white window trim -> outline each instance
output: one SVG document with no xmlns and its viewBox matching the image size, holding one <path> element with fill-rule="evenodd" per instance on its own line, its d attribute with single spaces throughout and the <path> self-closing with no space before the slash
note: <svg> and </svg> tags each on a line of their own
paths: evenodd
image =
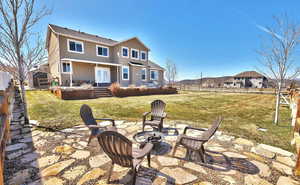
<svg viewBox="0 0 300 185">
<path fill-rule="evenodd" d="M 68 51 L 69 52 L 75 53 L 84 54 L 84 43 L 81 41 L 69 39 L 67 39 Z M 82 46 L 82 52 L 74 51 L 70 50 L 70 41 L 75 42 L 76 44 L 76 42 L 81 44 Z"/>
<path fill-rule="evenodd" d="M 150 80 L 156 80 L 154 81 L 158 80 L 158 76 L 159 74 L 157 70 L 150 70 Z M 151 72 L 153 71 L 157 73 L 156 79 L 154 78 L 152 78 Z"/>
<path fill-rule="evenodd" d="M 143 81 L 147 81 L 147 68 L 143 68 L 140 70 L 145 71 L 145 79 L 142 79 L 142 73 L 141 76 L 141 80 Z"/>
<path fill-rule="evenodd" d="M 128 47 L 121 47 L 121 56 L 124 58 L 129 58 L 130 53 L 128 52 L 130 51 Z M 127 49 L 127 56 L 123 56 L 123 49 Z"/>
<path fill-rule="evenodd" d="M 122 80 L 129 80 L 130 76 L 129 66 L 122 66 Z M 123 73 L 124 75 L 124 73 L 123 69 L 126 68 L 128 69 L 128 77 L 129 78 L 125 79 Z"/>
<path fill-rule="evenodd" d="M 140 57 L 142 61 L 146 61 L 147 59 L 147 52 L 145 51 L 141 51 L 141 53 Z M 145 55 L 145 59 L 142 59 L 142 53 L 146 54 Z"/>
<path fill-rule="evenodd" d="M 137 49 L 131 48 L 131 52 L 130 53 L 131 59 L 139 60 L 139 50 Z M 137 53 L 137 58 L 133 57 L 132 55 L 132 51 L 136 51 Z"/>
<path fill-rule="evenodd" d="M 96 55 L 102 57 L 109 57 L 109 52 L 110 54 L 109 50 L 109 47 L 101 45 L 96 45 Z M 99 47 L 103 48 L 107 48 L 107 56 L 101 55 L 98 54 L 98 49 Z"/>
<path fill-rule="evenodd" d="M 73 73 L 72 66 L 72 62 L 67 61 L 63 61 L 62 63 L 61 61 L 61 73 L 66 74 L 72 74 Z M 63 64 L 66 63 L 70 64 L 70 72 L 64 72 L 63 69 Z"/>
</svg>

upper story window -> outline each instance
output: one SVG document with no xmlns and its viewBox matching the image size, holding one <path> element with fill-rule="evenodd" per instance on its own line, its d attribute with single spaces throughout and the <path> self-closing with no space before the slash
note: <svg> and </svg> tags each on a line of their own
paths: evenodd
<svg viewBox="0 0 300 185">
<path fill-rule="evenodd" d="M 71 71 L 71 63 L 67 62 L 63 62 L 62 65 L 62 72 L 65 73 L 70 73 Z"/>
<path fill-rule="evenodd" d="M 109 48 L 105 46 L 102 46 L 98 45 L 97 44 L 96 49 L 97 56 L 108 57 L 109 57 Z"/>
<path fill-rule="evenodd" d="M 158 80 L 158 71 L 154 70 L 151 70 L 150 73 L 150 79 L 153 80 Z"/>
<path fill-rule="evenodd" d="M 133 59 L 137 59 L 138 61 L 139 57 L 139 50 L 135 49 L 132 48 L 131 51 L 131 58 Z"/>
<path fill-rule="evenodd" d="M 141 71 L 141 78 L 142 80 L 146 80 L 146 68 L 142 68 Z"/>
<path fill-rule="evenodd" d="M 122 57 L 127 58 L 129 58 L 129 49 L 126 47 L 122 47 Z"/>
<path fill-rule="evenodd" d="M 125 80 L 129 80 L 129 67 L 127 66 L 122 66 L 122 79 Z"/>
<path fill-rule="evenodd" d="M 79 41 L 72 40 L 68 39 L 68 50 L 69 52 L 82 53 L 80 54 L 84 53 L 84 46 L 83 42 Z"/>
<path fill-rule="evenodd" d="M 147 51 L 141 51 L 141 60 L 146 61 L 147 56 L 145 55 L 147 55 L 146 52 Z"/>
</svg>

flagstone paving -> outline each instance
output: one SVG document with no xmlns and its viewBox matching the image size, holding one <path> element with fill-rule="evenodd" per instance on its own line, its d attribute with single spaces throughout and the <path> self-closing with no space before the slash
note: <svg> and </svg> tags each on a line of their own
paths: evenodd
<svg viewBox="0 0 300 185">
<path fill-rule="evenodd" d="M 166 123 L 169 128 L 163 130 L 165 136 L 164 141 L 159 148 L 160 150 L 152 154 L 151 161 L 151 168 L 147 167 L 146 159 L 139 169 L 137 180 L 137 184 L 181 184 L 212 185 L 245 184 L 249 185 L 260 184 L 294 185 L 300 184 L 298 179 L 292 175 L 292 169 L 295 164 L 294 154 L 284 150 L 271 146 L 256 143 L 242 138 L 238 138 L 219 132 L 205 145 L 207 151 L 206 156 L 206 163 L 192 162 L 185 159 L 186 152 L 184 148 L 179 148 L 174 156 L 172 156 L 172 148 L 176 139 L 176 135 L 182 132 L 186 124 L 180 121 L 167 121 Z M 106 184 L 109 168 L 111 164 L 108 156 L 104 153 L 95 139 L 87 146 L 89 131 L 84 125 L 80 125 L 60 131 L 52 132 L 39 130 L 37 121 L 31 121 L 35 125 L 24 125 L 24 121 L 19 116 L 14 116 L 11 128 L 13 133 L 12 141 L 6 148 L 5 173 L 5 184 L 54 185 L 93 185 Z M 116 121 L 117 125 L 118 131 L 133 141 L 133 135 L 137 132 L 141 130 L 142 126 L 141 122 Z M 129 169 L 115 165 L 112 175 L 112 184 L 131 184 L 132 173 Z M 15 114 L 20 115 L 20 110 L 16 104 L 14 111 Z M 191 135 L 196 136 L 200 134 L 196 132 L 191 132 Z M 134 146 L 139 146 L 136 142 Z"/>
</svg>

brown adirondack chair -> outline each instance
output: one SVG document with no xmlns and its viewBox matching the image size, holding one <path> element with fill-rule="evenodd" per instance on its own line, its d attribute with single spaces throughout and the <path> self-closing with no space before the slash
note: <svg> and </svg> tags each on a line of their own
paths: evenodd
<svg viewBox="0 0 300 185">
<path fill-rule="evenodd" d="M 91 133 L 88 141 L 88 145 L 90 144 L 91 140 L 97 136 L 100 132 L 100 128 L 104 129 L 105 130 L 114 130 L 116 131 L 115 123 L 113 119 L 107 118 L 94 118 L 91 108 L 88 105 L 84 104 L 83 104 L 80 109 L 80 115 L 85 125 L 90 129 Z M 112 126 L 110 127 L 104 127 L 100 125 L 98 125 L 97 120 L 102 121 L 108 121 L 112 122 Z"/>
<path fill-rule="evenodd" d="M 166 104 L 161 100 L 156 100 L 151 103 L 151 112 L 145 112 L 143 115 L 143 126 L 142 130 L 144 131 L 145 126 L 148 125 L 155 128 L 159 128 L 157 129 L 161 132 L 163 128 L 163 122 L 165 117 L 166 119 L 167 114 L 164 112 Z M 150 113 L 150 120 L 147 120 L 147 117 Z"/>
<path fill-rule="evenodd" d="M 108 183 L 110 182 L 110 178 L 113 170 L 114 164 L 117 164 L 123 167 L 127 167 L 132 169 L 133 171 L 133 184 L 135 184 L 136 177 L 137 171 L 138 166 L 140 165 L 144 157 L 147 156 L 148 164 L 149 168 L 150 167 L 151 149 L 152 151 L 153 144 L 149 143 L 147 143 L 140 149 L 136 149 L 132 147 L 132 142 L 124 136 L 117 132 L 113 131 L 105 131 L 98 135 L 98 141 L 104 152 L 108 155 L 112 162 L 111 168 L 110 168 L 108 177 L 107 182 Z"/>
<path fill-rule="evenodd" d="M 204 156 L 205 154 L 204 146 L 203 146 L 215 133 L 219 127 L 223 119 L 221 118 L 223 117 L 218 117 L 213 123 L 211 127 L 207 130 L 199 128 L 195 128 L 187 126 L 184 130 L 183 134 L 182 134 L 179 136 L 178 136 L 173 152 L 173 156 L 175 155 L 177 148 L 180 145 L 184 146 L 187 150 L 187 157 L 190 158 L 191 158 L 192 151 L 193 151 L 199 154 L 201 162 L 205 162 Z M 205 132 L 201 135 L 197 137 L 188 136 L 187 134 L 187 130 L 192 130 L 203 131 Z"/>
</svg>

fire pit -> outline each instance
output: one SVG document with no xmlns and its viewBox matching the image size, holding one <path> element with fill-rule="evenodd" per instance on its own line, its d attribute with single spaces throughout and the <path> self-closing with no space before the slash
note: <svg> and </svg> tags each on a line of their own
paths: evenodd
<svg viewBox="0 0 300 185">
<path fill-rule="evenodd" d="M 164 136 L 161 132 L 153 131 L 142 131 L 144 132 L 139 132 L 137 133 L 133 136 L 134 140 L 142 146 L 146 143 L 152 143 L 154 145 L 153 149 L 154 151 L 160 148 L 159 147 L 159 146 L 164 137 Z"/>
</svg>

